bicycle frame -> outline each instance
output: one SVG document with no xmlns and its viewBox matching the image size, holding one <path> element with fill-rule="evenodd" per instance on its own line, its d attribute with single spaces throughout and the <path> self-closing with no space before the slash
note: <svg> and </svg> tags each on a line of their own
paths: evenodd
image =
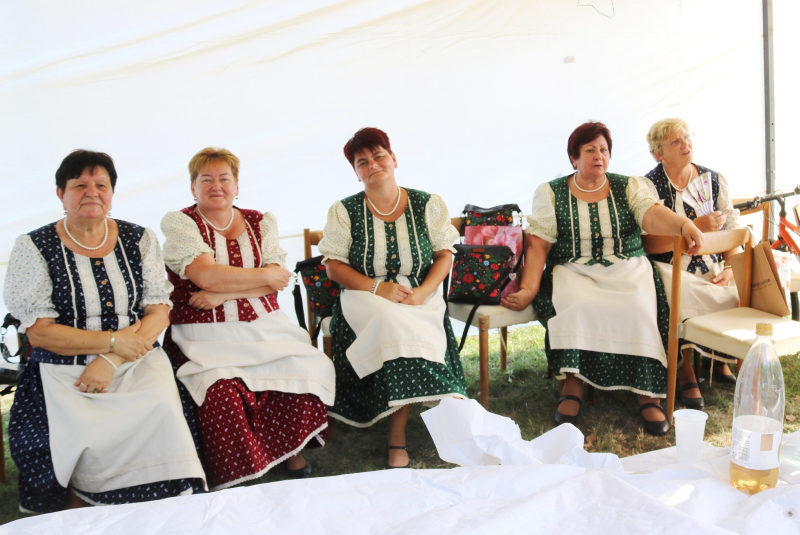
<svg viewBox="0 0 800 535">
<path fill-rule="evenodd" d="M 791 235 L 790 230 L 800 237 L 800 228 L 789 222 L 786 217 L 785 202 L 784 198 L 780 197 L 776 199 L 780 206 L 778 235 L 771 247 L 774 251 L 785 245 L 788 251 L 800 258 L 800 249 Z"/>
</svg>

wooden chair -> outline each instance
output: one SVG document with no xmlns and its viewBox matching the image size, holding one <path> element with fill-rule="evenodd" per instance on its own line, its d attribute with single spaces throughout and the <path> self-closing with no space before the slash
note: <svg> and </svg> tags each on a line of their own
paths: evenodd
<svg viewBox="0 0 800 535">
<path fill-rule="evenodd" d="M 736 357 L 742 361 L 755 339 L 755 327 L 758 322 L 774 324 L 773 341 L 779 356 L 800 352 L 800 324 L 750 307 L 753 256 L 751 231 L 746 228 L 737 229 L 705 233 L 705 242 L 698 254 L 716 254 L 741 246 L 745 249 L 742 287 L 739 287 L 740 307 L 689 319 L 681 323 L 680 316 L 681 278 L 682 270 L 674 269 L 672 275 L 667 378 L 667 420 L 672 422 L 676 392 L 677 368 L 680 339 L 709 347 Z M 684 239 L 676 236 L 673 247 L 673 258 L 679 259 L 686 249 Z"/>
<path fill-rule="evenodd" d="M 321 240 L 323 233 L 321 230 L 315 231 L 306 228 L 304 231 L 304 258 L 308 259 L 312 258 L 312 246 L 317 246 Z M 332 358 L 332 338 L 330 334 L 330 317 L 327 317 L 322 320 L 321 327 L 323 338 L 323 352 L 330 358 Z M 312 334 L 317 324 L 318 319 L 312 310 L 307 296 L 306 302 L 307 316 L 307 323 L 310 335 Z M 317 348 L 317 340 L 313 339 L 312 344 Z"/>
<path fill-rule="evenodd" d="M 479 379 L 481 404 L 488 410 L 489 394 L 489 357 L 488 353 L 489 337 L 489 329 L 499 328 L 501 337 L 500 358 L 500 369 L 505 370 L 507 366 L 507 330 L 509 326 L 528 323 L 537 319 L 536 314 L 532 306 L 522 311 L 515 311 L 499 306 L 482 306 L 478 308 L 471 324 L 479 329 Z M 473 305 L 469 304 L 450 303 L 448 306 L 450 317 L 466 323 Z M 458 229 L 460 235 L 464 236 L 464 226 L 462 217 L 451 218 L 452 225 Z"/>
</svg>

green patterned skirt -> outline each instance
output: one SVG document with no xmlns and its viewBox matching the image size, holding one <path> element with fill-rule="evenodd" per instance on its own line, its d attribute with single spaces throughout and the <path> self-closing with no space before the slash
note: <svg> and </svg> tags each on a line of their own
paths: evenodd
<svg viewBox="0 0 800 535">
<path fill-rule="evenodd" d="M 399 358 L 384 363 L 383 368 L 359 380 L 346 355 L 346 350 L 355 340 L 355 334 L 344 318 L 338 298 L 334 305 L 330 329 L 333 341 L 333 359 L 336 375 L 336 396 L 334 405 L 329 408 L 329 416 L 357 427 L 368 427 L 407 404 L 437 400 L 447 397 L 467 398 L 465 380 L 456 342 L 448 316 L 445 314 L 444 323 L 448 344 L 445 356 L 445 365 L 418 358 Z"/>
<path fill-rule="evenodd" d="M 600 389 L 609 390 L 629 390 L 639 394 L 655 397 L 666 397 L 666 367 L 653 358 L 575 349 L 550 349 L 549 332 L 545 337 L 545 350 L 549 366 L 558 379 L 563 379 L 566 373 L 573 373 L 586 382 Z M 542 325 L 546 327 L 549 320 L 556 315 L 552 300 L 553 284 L 553 265 L 548 265 L 544 271 L 539 292 L 533 304 Z M 656 289 L 657 313 L 657 323 L 664 348 L 668 348 L 669 316 L 669 309 L 663 284 L 657 271 L 653 265 L 653 276 Z"/>
</svg>

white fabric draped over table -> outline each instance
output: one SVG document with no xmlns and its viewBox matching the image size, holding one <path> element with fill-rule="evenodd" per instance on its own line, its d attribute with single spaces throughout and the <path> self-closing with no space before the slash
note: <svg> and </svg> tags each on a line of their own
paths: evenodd
<svg viewBox="0 0 800 535">
<path fill-rule="evenodd" d="M 450 534 L 582 532 L 613 535 L 659 533 L 691 534 L 768 533 L 775 535 L 797 533 L 800 527 L 800 434 L 784 435 L 780 486 L 751 497 L 732 488 L 727 480 L 728 450 L 705 445 L 704 462 L 692 465 L 676 464 L 674 447 L 618 460 L 614 455 L 585 453 L 582 448 L 583 437 L 574 426 L 564 425 L 530 442 L 521 440 L 514 421 L 483 411 L 476 402 L 444 399 L 440 406 L 423 414 L 442 455 L 441 438 L 447 437 L 451 448 L 445 457 L 460 450 L 461 462 L 505 464 L 497 466 L 467 466 L 446 470 L 391 470 L 241 487 L 204 495 L 181 497 L 143 504 L 83 509 L 24 519 L 0 527 L 0 534 L 84 533 L 101 529 L 116 533 L 328 533 L 332 534 L 423 533 Z"/>
</svg>

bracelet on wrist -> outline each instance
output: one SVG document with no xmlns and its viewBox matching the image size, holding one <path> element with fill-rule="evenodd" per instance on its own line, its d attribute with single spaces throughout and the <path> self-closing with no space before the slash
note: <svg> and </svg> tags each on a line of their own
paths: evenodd
<svg viewBox="0 0 800 535">
<path fill-rule="evenodd" d="M 685 226 L 687 224 L 693 222 L 689 219 L 688 219 L 681 225 L 680 230 L 680 236 L 683 237 L 683 229 Z"/>
<path fill-rule="evenodd" d="M 113 363 L 106 355 L 102 354 L 98 354 L 99 357 L 103 359 L 116 371 L 118 368 L 118 366 Z"/>
<path fill-rule="evenodd" d="M 727 270 L 732 270 L 732 265 L 726 265 L 723 269 L 722 271 Z"/>
<path fill-rule="evenodd" d="M 373 284 L 371 290 L 372 295 L 376 294 L 377 289 L 381 281 L 377 279 L 374 279 Z"/>
<path fill-rule="evenodd" d="M 110 347 L 109 352 L 113 352 L 114 351 L 115 341 L 115 332 L 113 329 L 109 329 L 108 331 L 110 335 L 110 339 L 109 343 Z"/>
</svg>

